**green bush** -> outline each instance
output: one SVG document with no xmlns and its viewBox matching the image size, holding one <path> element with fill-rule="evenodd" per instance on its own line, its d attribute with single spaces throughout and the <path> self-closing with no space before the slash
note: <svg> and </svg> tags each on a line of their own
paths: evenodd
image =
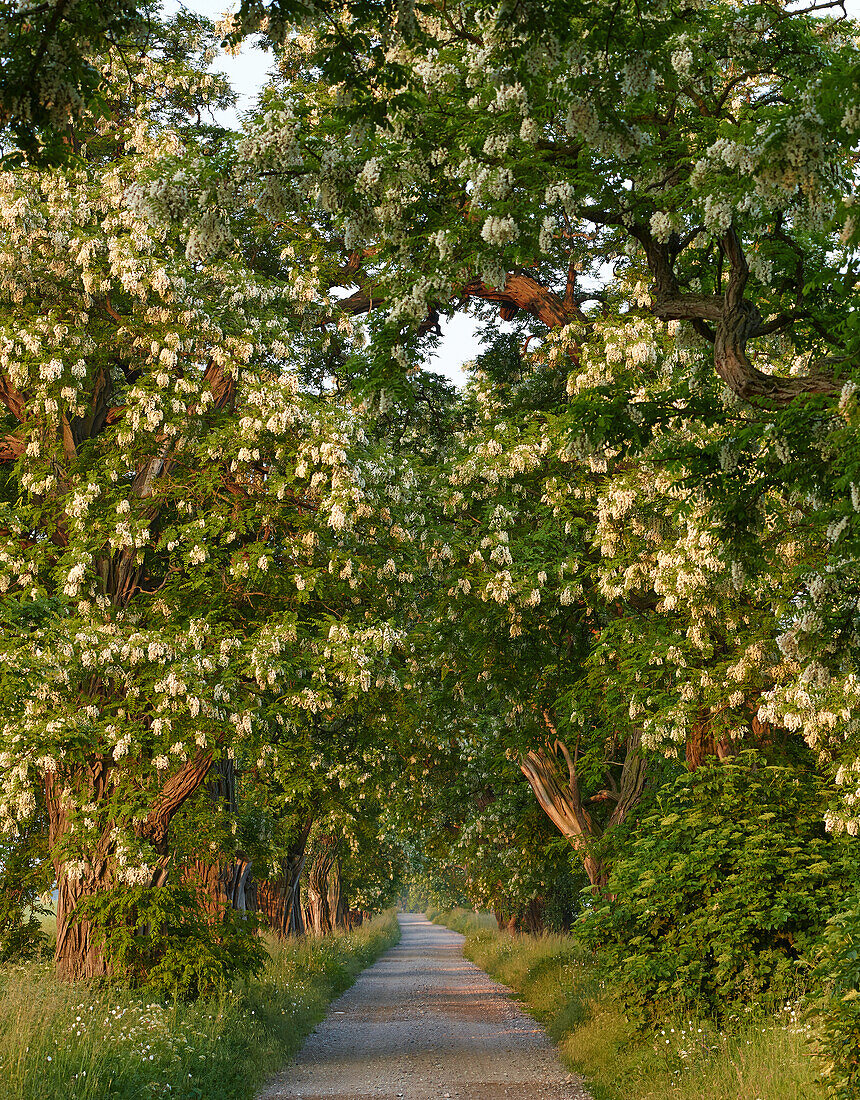
<svg viewBox="0 0 860 1100">
<path fill-rule="evenodd" d="M 188 997 L 211 993 L 238 976 L 248 976 L 261 971 L 267 955 L 264 943 L 257 935 L 258 923 L 252 915 L 228 910 L 215 925 L 208 921 L 194 892 L 181 885 L 167 885 L 156 888 L 136 887 L 94 895 L 78 906 L 77 915 L 86 917 L 92 921 L 115 976 L 133 987 L 145 986 L 150 989 Z"/>
<path fill-rule="evenodd" d="M 640 821 L 612 874 L 607 893 L 612 899 L 586 921 L 586 933 L 593 944 L 601 944 L 627 1006 L 642 1023 L 675 1012 L 699 1011 L 725 1018 L 739 1006 L 791 996 L 796 989 L 802 960 L 857 876 L 846 840 L 828 835 L 823 828 L 824 794 L 818 778 L 795 769 L 769 766 L 759 754 L 746 752 L 730 762 L 703 767 L 662 789 L 655 808 Z"/>
<path fill-rule="evenodd" d="M 814 1017 L 821 1039 L 822 1053 L 827 1061 L 823 1074 L 831 1095 L 841 1100 L 855 1100 L 860 1093 L 860 893 L 856 893 L 847 908 L 829 919 L 817 956 L 817 965 L 813 975 L 813 988 L 817 991 L 810 1001 L 810 1014 Z"/>
</svg>

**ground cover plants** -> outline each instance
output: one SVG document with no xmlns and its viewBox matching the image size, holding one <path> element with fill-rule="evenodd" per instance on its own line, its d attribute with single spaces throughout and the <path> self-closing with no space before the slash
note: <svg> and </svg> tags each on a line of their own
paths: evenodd
<svg viewBox="0 0 860 1100">
<path fill-rule="evenodd" d="M 192 1001 L 126 990 L 115 985 L 70 985 L 57 982 L 48 963 L 10 964 L 0 970 L 0 1097 L 4 1100 L 109 1100 L 143 1100 L 152 1096 L 189 1100 L 249 1100 L 265 1079 L 297 1052 L 308 1032 L 323 1018 L 329 1003 L 349 986 L 359 973 L 400 937 L 395 915 L 392 910 L 355 930 L 280 944 L 269 942 L 270 956 L 261 974 Z"/>
</svg>

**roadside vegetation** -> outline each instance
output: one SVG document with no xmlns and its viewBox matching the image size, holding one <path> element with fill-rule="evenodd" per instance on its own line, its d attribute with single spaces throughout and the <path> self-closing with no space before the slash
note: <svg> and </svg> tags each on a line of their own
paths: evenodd
<svg viewBox="0 0 860 1100">
<path fill-rule="evenodd" d="M 817 1033 L 804 1018 L 798 1000 L 788 1001 L 769 1012 L 741 1012 L 720 1023 L 711 1016 L 667 1014 L 659 1024 L 637 1029 L 609 982 L 597 956 L 574 935 L 545 933 L 538 936 L 497 930 L 494 918 L 462 909 L 431 911 L 430 918 L 466 935 L 465 955 L 519 995 L 526 1009 L 545 1026 L 567 1066 L 584 1077 L 595 1100 L 798 1100 L 818 1100 L 828 1094 L 819 1079 L 824 1064 L 815 1056 Z"/>
<path fill-rule="evenodd" d="M 98 983 L 76 984 L 58 982 L 48 962 L 37 961 L 0 968 L 0 1099 L 9 1100 L 147 1100 L 152 1096 L 181 1100 L 249 1100 L 267 1077 L 279 1069 L 297 1052 L 306 1036 L 323 1017 L 330 1002 L 351 985 L 357 975 L 400 937 L 393 909 L 351 931 L 284 941 L 267 940 L 269 956 L 262 973 L 195 1000 L 155 997 L 150 990 L 135 992 L 119 986 Z"/>
</svg>

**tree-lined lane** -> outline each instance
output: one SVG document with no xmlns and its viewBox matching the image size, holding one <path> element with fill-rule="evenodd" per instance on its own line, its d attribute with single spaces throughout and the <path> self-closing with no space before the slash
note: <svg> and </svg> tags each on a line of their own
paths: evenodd
<svg viewBox="0 0 860 1100">
<path fill-rule="evenodd" d="M 462 935 L 434 925 L 422 916 L 400 915 L 402 942 L 361 975 L 353 987 L 333 1005 L 328 1017 L 315 1031 L 292 1066 L 271 1081 L 258 1100 L 501 1100 L 506 1097 L 539 1097 L 543 1100 L 590 1100 L 581 1082 L 564 1069 L 543 1030 L 512 1001 L 508 991 L 462 957 Z"/>
</svg>

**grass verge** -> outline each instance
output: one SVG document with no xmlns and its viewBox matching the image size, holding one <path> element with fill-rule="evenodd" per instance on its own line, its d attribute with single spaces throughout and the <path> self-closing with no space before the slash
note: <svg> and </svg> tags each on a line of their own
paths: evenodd
<svg viewBox="0 0 860 1100">
<path fill-rule="evenodd" d="M 263 1081 L 294 1055 L 311 1029 L 322 1019 L 330 1002 L 351 985 L 357 975 L 400 937 L 395 913 L 390 911 L 352 932 L 272 945 L 270 961 L 261 977 L 223 990 L 216 999 L 167 1003 L 116 988 L 57 983 L 48 964 L 37 963 L 0 970 L 0 1100 L 146 1100 L 160 1096 L 181 1100 L 250 1100 Z"/>
<path fill-rule="evenodd" d="M 722 1031 L 706 1020 L 675 1020 L 653 1033 L 638 1034 L 628 1022 L 622 1007 L 600 983 L 588 954 L 571 935 L 514 935 L 498 931 L 492 918 L 462 910 L 429 913 L 434 920 L 465 934 L 465 955 L 496 979 L 513 989 L 559 1047 L 564 1063 L 585 1078 L 595 1100 L 776 1100 L 823 1100 L 828 1093 L 815 1079 L 820 1068 L 812 1054 L 812 1036 L 791 1005 L 776 1018 L 740 1021 L 731 1032 Z"/>
</svg>

